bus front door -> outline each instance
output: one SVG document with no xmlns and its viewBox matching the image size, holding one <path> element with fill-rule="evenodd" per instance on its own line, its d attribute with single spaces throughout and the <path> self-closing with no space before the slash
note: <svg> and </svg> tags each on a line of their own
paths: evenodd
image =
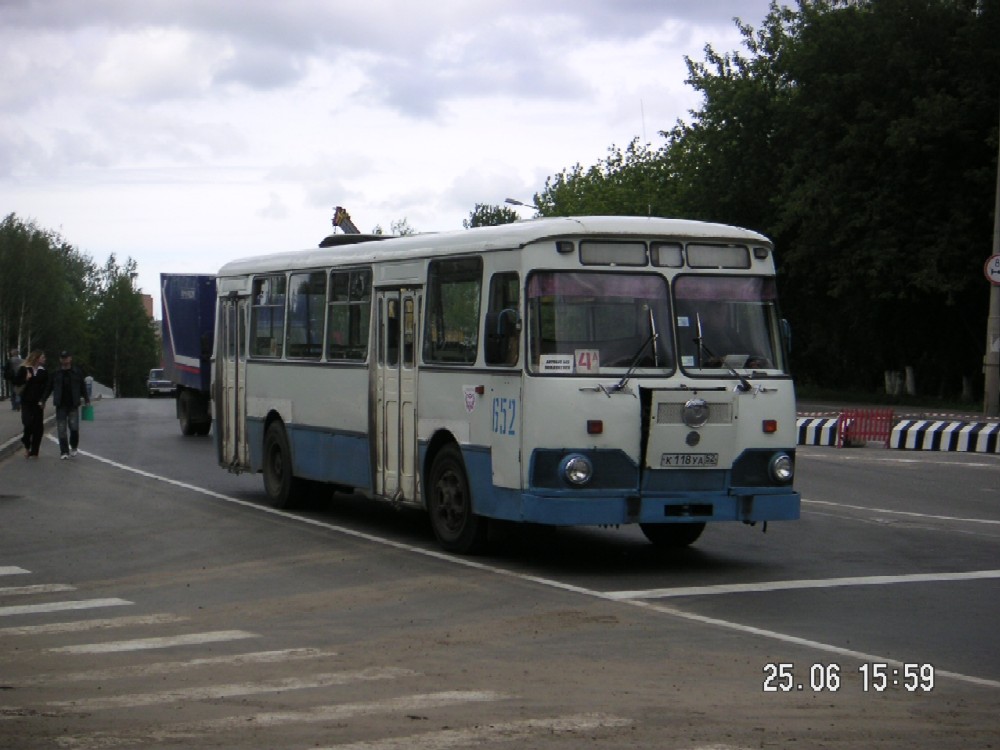
<svg viewBox="0 0 1000 750">
<path fill-rule="evenodd" d="M 411 289 L 381 291 L 377 293 L 379 345 L 375 375 L 376 409 L 376 491 L 380 496 L 396 499 L 415 500 L 417 496 L 416 447 L 416 335 L 418 329 L 419 292 Z"/>
<path fill-rule="evenodd" d="M 248 445 L 245 420 L 246 416 L 246 339 L 248 303 L 248 297 L 230 297 L 220 299 L 217 352 L 216 422 L 219 434 L 220 464 L 227 466 L 231 471 L 249 469 Z"/>
</svg>

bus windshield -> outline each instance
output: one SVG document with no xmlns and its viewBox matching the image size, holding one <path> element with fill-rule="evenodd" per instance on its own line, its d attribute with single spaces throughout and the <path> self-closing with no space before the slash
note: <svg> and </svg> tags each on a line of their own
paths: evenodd
<svg viewBox="0 0 1000 750">
<path fill-rule="evenodd" d="M 649 374 L 665 374 L 673 370 L 675 363 L 670 322 L 669 296 L 666 280 L 660 275 L 593 272 L 543 271 L 532 274 L 527 283 L 527 313 L 529 332 L 530 369 L 534 372 L 549 374 L 592 374 L 625 373 L 631 366 Z"/>
<path fill-rule="evenodd" d="M 675 278 L 674 284 L 677 327 L 681 366 L 686 372 L 716 374 L 721 370 L 776 371 L 783 374 L 785 367 L 776 301 L 774 278 L 756 277 L 698 276 L 686 275 Z"/>
</svg>

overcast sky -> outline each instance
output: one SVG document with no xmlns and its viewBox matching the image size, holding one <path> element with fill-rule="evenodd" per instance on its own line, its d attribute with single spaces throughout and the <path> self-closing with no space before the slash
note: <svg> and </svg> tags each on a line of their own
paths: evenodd
<svg viewBox="0 0 1000 750">
<path fill-rule="evenodd" d="M 214 272 L 227 260 L 274 251 L 312 247 L 331 230 L 332 206 L 344 205 L 362 232 L 405 218 L 416 231 L 458 230 L 477 202 L 499 204 L 508 196 L 529 201 L 549 177 L 578 162 L 588 167 L 636 136 L 659 145 L 659 135 L 701 102 L 685 81 L 684 54 L 701 61 L 706 43 L 721 52 L 741 47 L 734 16 L 758 28 L 768 9 L 768 0 L 355 0 L 0 0 L 0 213 L 34 221 L 103 263 L 110 253 L 139 262 L 138 284 L 159 303 L 159 273 Z"/>
</svg>

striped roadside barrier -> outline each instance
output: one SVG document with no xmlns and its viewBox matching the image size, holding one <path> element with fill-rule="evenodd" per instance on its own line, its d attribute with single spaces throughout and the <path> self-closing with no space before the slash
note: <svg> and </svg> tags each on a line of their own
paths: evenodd
<svg viewBox="0 0 1000 750">
<path fill-rule="evenodd" d="M 889 447 L 910 450 L 922 450 L 956 452 L 1000 453 L 1000 423 L 994 422 L 938 421 L 926 420 L 901 420 L 893 428 Z"/>
<path fill-rule="evenodd" d="M 801 417 L 797 419 L 798 439 L 798 445 L 829 446 L 837 446 L 837 429 L 839 417 Z"/>
<path fill-rule="evenodd" d="M 891 449 L 952 452 L 971 452 L 993 454 L 1000 454 L 1000 422 L 979 422 L 963 420 L 898 419 L 892 428 L 887 447 Z M 825 417 L 809 416 L 797 418 L 798 445 L 835 447 L 839 445 L 838 422 L 843 422 L 842 415 L 837 417 Z"/>
</svg>

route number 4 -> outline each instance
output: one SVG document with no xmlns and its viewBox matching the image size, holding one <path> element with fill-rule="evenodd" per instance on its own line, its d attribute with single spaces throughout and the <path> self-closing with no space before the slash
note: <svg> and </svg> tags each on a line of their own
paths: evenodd
<svg viewBox="0 0 1000 750">
<path fill-rule="evenodd" d="M 575 355 L 576 361 L 576 371 L 579 373 L 598 373 L 600 369 L 600 351 L 597 349 L 582 349 L 576 351 Z"/>
</svg>

